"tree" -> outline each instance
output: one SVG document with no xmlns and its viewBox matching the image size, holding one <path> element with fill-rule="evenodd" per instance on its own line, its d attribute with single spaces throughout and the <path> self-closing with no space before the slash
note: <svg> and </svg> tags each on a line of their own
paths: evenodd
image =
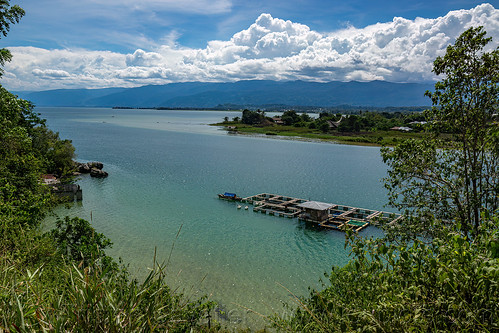
<svg viewBox="0 0 499 333">
<path fill-rule="evenodd" d="M 340 123 L 338 127 L 338 131 L 343 132 L 357 132 L 361 130 L 361 117 L 356 115 L 350 115 L 348 116 L 343 118 Z"/>
<path fill-rule="evenodd" d="M 31 140 L 32 147 L 35 151 L 28 151 L 26 146 L 22 152 L 32 154 L 31 158 L 38 161 L 31 163 L 39 169 L 36 170 L 51 173 L 55 173 L 60 176 L 65 176 L 71 173 L 73 168 L 72 158 L 74 157 L 74 148 L 69 140 L 61 140 L 58 135 L 45 127 L 45 120 L 41 119 L 38 114 L 34 111 L 34 106 L 31 102 L 21 99 L 9 92 L 0 85 L 0 119 L 3 132 L 7 133 L 11 130 L 19 134 L 22 132 Z M 9 0 L 0 0 L 0 36 L 6 36 L 10 29 L 10 25 L 17 23 L 25 13 L 23 9 L 16 5 L 10 7 Z M 7 49 L 0 49 L 0 77 L 3 73 L 3 67 L 12 57 L 10 53 Z M 12 140 L 12 137 L 4 136 L 1 140 Z M 15 179 L 14 175 L 10 175 L 9 180 Z M 24 170 L 23 172 L 27 175 L 32 174 Z M 40 169 L 40 164 L 38 160 L 43 161 Z M 34 187 L 29 187 L 31 192 Z M 24 160 L 19 157 L 19 161 Z M 17 134 L 16 138 L 20 139 Z M 2 141 L 4 145 L 7 143 Z"/>
<path fill-rule="evenodd" d="M 16 5 L 11 7 L 8 0 L 0 0 L 0 32 L 5 38 L 10 29 L 10 25 L 13 24 L 18 23 L 21 18 L 25 13 L 23 9 Z M 6 62 L 8 62 L 11 60 L 12 56 L 9 50 L 2 48 L 0 51 L 0 77 L 4 72 L 3 68 Z"/>
<path fill-rule="evenodd" d="M 199 331 L 203 329 L 200 322 L 215 305 L 211 302 L 203 302 L 204 298 L 196 301 L 189 301 L 182 295 L 170 289 L 165 283 L 165 268 L 154 261 L 154 268 L 141 284 L 135 279 L 131 280 L 125 267 L 121 268 L 101 250 L 112 244 L 108 238 L 94 230 L 87 221 L 77 218 L 60 220 L 55 231 L 44 234 L 37 227 L 50 202 L 47 188 L 40 184 L 40 173 L 48 168 L 64 170 L 74 151 L 70 141 L 60 139 L 57 134 L 47 129 L 42 121 L 34 111 L 32 104 L 18 98 L 0 86 L 0 268 L 2 283 L 0 290 L 0 331 L 67 331 L 104 332 L 133 331 L 141 332 L 154 330 L 173 332 Z M 11 24 L 17 22 L 24 13 L 18 6 L 10 8 L 8 1 L 0 0 L 0 32 L 5 36 Z M 0 53 L 0 67 L 12 57 L 4 48 Z M 60 256 L 54 256 L 57 251 L 68 259 L 64 262 Z"/>
<path fill-rule="evenodd" d="M 25 232 L 29 228 L 38 226 L 50 205 L 48 189 L 40 184 L 40 174 L 46 170 L 46 165 L 52 165 L 54 170 L 59 169 L 68 172 L 74 150 L 70 142 L 59 139 L 58 135 L 45 128 L 45 123 L 34 110 L 33 104 L 21 99 L 9 92 L 0 85 L 0 231 L 4 241 L 16 239 L 16 234 Z M 9 6 L 9 1 L 0 0 L 0 36 L 6 36 L 11 24 L 17 23 L 25 13 L 19 6 Z M 4 49 L 0 51 L 0 69 L 11 57 L 9 52 Z M 34 146 L 44 146 L 49 147 L 44 154 Z M 44 133 L 48 136 L 38 136 L 37 133 Z M 3 242 L 4 248 L 9 248 L 8 244 Z"/>
<path fill-rule="evenodd" d="M 29 102 L 18 98 L 0 85 L 0 222 L 0 239 L 3 249 L 0 250 L 10 250 L 18 233 L 22 233 L 25 227 L 33 227 L 38 225 L 42 219 L 48 203 L 48 193 L 39 185 L 39 178 L 41 171 L 41 163 L 33 150 L 31 133 L 35 127 L 44 123 L 33 110 L 33 105 Z M 11 24 L 18 23 L 24 12 L 19 6 L 9 6 L 9 1 L 0 0 L 0 38 L 7 35 Z M 0 49 L 0 77 L 3 73 L 3 67 L 12 57 L 9 51 L 5 49 Z"/>
<path fill-rule="evenodd" d="M 302 122 L 303 122 L 307 123 L 313 121 L 312 117 L 311 117 L 306 113 L 302 113 L 300 117 Z"/>
<path fill-rule="evenodd" d="M 251 111 L 247 109 L 244 109 L 242 113 L 242 118 L 241 122 L 244 124 L 255 125 L 255 124 L 259 124 L 263 122 L 265 118 L 261 113 L 259 110 L 255 112 L 256 111 Z"/>
<path fill-rule="evenodd" d="M 385 180 L 385 187 L 389 190 L 390 204 L 404 211 L 409 215 L 418 216 L 417 220 L 407 219 L 407 221 L 417 221 L 414 232 L 432 232 L 422 224 L 421 216 L 427 219 L 433 217 L 454 222 L 461 227 L 463 234 L 474 237 L 478 232 L 483 212 L 496 210 L 499 206 L 499 129 L 492 117 L 497 114 L 499 103 L 499 47 L 489 52 L 484 52 L 485 46 L 491 42 L 491 38 L 486 38 L 482 27 L 468 29 L 457 39 L 454 45 L 448 46 L 445 56 L 435 59 L 433 72 L 438 75 L 444 75 L 443 79 L 435 84 L 435 92 L 425 92 L 432 99 L 433 107 L 425 112 L 431 136 L 421 141 L 409 140 L 392 149 L 384 148 L 382 152 L 383 159 L 389 166 L 388 176 Z"/>
<path fill-rule="evenodd" d="M 77 262 L 82 261 L 86 267 L 92 261 L 99 259 L 104 259 L 104 264 L 109 264 L 113 261 L 106 256 L 103 250 L 111 246 L 112 242 L 106 236 L 101 233 L 96 232 L 89 222 L 83 219 L 76 217 L 70 219 L 67 215 L 63 220 L 59 219 L 56 222 L 56 229 L 51 230 L 51 235 L 56 242 L 59 252 L 65 256 L 69 260 Z"/>
<path fill-rule="evenodd" d="M 0 239 L 10 238 L 22 228 L 26 226 L 37 226 L 43 217 L 48 203 L 48 193 L 39 183 L 41 168 L 41 163 L 32 151 L 31 140 L 25 128 L 9 126 L 7 122 L 1 121 L 0 124 Z"/>
<path fill-rule="evenodd" d="M 40 126 L 33 129 L 32 140 L 32 144 L 35 152 L 43 164 L 43 172 L 56 175 L 63 178 L 71 177 L 74 170 L 74 165 L 73 160 L 75 149 L 70 140 L 64 140 L 60 139 L 59 134 L 54 132 L 44 126 Z"/>
<path fill-rule="evenodd" d="M 351 247 L 354 258 L 343 268 L 333 267 L 326 288 L 320 292 L 313 290 L 308 298 L 296 300 L 297 308 L 291 317 L 285 318 L 273 317 L 274 325 L 284 331 L 316 332 L 497 332 L 499 328 L 499 294 L 498 285 L 499 253 L 499 216 L 484 217 L 480 232 L 472 243 L 451 225 L 429 244 L 420 239 L 399 243 L 389 242 L 386 238 L 370 239 L 347 234 L 347 244 Z"/>
<path fill-rule="evenodd" d="M 300 121 L 300 116 L 293 110 L 287 110 L 289 111 L 285 111 L 282 115 L 281 118 L 285 125 L 292 125 L 297 122 Z"/>
<path fill-rule="evenodd" d="M 30 102 L 19 98 L 8 91 L 0 85 L 0 119 L 3 123 L 13 127 L 18 126 L 27 129 L 29 134 L 32 134 L 32 129 L 37 126 L 44 125 L 45 123 L 34 110 L 34 105 Z"/>
<path fill-rule="evenodd" d="M 323 133 L 327 133 L 330 129 L 330 126 L 328 122 L 324 121 L 320 123 L 319 128 Z"/>
</svg>

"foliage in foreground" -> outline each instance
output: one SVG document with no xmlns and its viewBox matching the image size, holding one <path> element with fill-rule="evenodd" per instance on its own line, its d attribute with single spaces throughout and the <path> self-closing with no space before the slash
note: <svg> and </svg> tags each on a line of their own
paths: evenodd
<svg viewBox="0 0 499 333">
<path fill-rule="evenodd" d="M 447 54 L 434 62 L 434 73 L 445 74 L 445 78 L 436 84 L 434 93 L 427 92 L 435 107 L 425 113 L 432 135 L 419 140 L 407 140 L 392 149 L 382 149 L 382 156 L 389 169 L 385 184 L 389 192 L 390 204 L 405 212 L 405 218 L 397 225 L 385 225 L 385 238 L 365 240 L 348 235 L 346 244 L 352 247 L 353 259 L 343 268 L 334 267 L 329 277 L 330 285 L 320 292 L 313 291 L 310 297 L 296 301 L 299 306 L 290 319 L 274 317 L 275 326 L 283 330 L 313 332 L 350 331 L 377 332 L 448 332 L 475 331 L 486 332 L 499 331 L 499 129 L 494 119 L 499 106 L 499 47 L 489 53 L 482 50 L 490 42 L 482 27 L 468 29 L 456 41 L 456 45 L 447 47 Z M 440 140 L 443 132 L 453 140 L 443 146 Z"/>
<path fill-rule="evenodd" d="M 0 331 L 106 331 L 183 331 L 200 326 L 200 321 L 211 308 L 212 303 L 201 300 L 190 301 L 168 288 L 161 266 L 156 265 L 146 280 L 141 283 L 128 277 L 128 273 L 102 251 L 111 244 L 109 239 L 94 230 L 88 222 L 77 218 L 59 220 L 56 230 L 43 234 L 39 230 L 41 221 L 53 205 L 52 197 L 40 182 L 42 172 L 60 171 L 59 175 L 68 172 L 74 150 L 70 141 L 59 139 L 58 135 L 45 128 L 42 121 L 33 111 L 33 106 L 28 102 L 19 99 L 0 86 L 0 310 Z"/>
<path fill-rule="evenodd" d="M 163 267 L 155 263 L 152 271 L 143 283 L 129 278 L 126 268 L 121 268 L 102 251 L 112 243 L 104 235 L 97 233 L 87 221 L 78 218 L 59 220 L 56 230 L 43 234 L 39 229 L 42 220 L 54 203 L 49 191 L 40 182 L 42 173 L 53 173 L 60 177 L 69 176 L 73 170 L 74 148 L 69 140 L 61 140 L 58 135 L 45 127 L 45 123 L 34 111 L 34 106 L 29 102 L 20 99 L 0 86 L 0 332 L 39 332 L 43 331 L 72 332 L 127 332 L 160 331 L 183 332 L 200 327 L 200 321 L 213 305 L 203 299 L 189 301 L 181 294 L 170 289 L 165 282 Z M 0 35 L 6 36 L 11 24 L 17 23 L 25 13 L 19 6 L 10 6 L 9 0 L 0 0 Z M 5 63 L 12 58 L 7 49 L 0 49 L 0 77 Z"/>
<path fill-rule="evenodd" d="M 59 220 L 56 230 L 42 235 L 39 229 L 42 219 L 53 204 L 49 193 L 39 181 L 45 165 L 57 165 L 57 154 L 42 154 L 45 150 L 33 144 L 38 136 L 29 134 L 38 133 L 49 134 L 52 142 L 69 148 L 64 156 L 72 155 L 73 149 L 69 141 L 63 142 L 42 127 L 31 127 L 26 117 L 33 114 L 31 109 L 18 108 L 24 103 L 0 87 L 0 156 L 0 310 L 0 331 L 30 331 L 34 332 L 51 330 L 60 331 L 112 332 L 123 331 L 160 331 L 183 332 L 191 328 L 200 327 L 200 321 L 213 306 L 211 302 L 206 302 L 202 299 L 191 301 L 167 287 L 161 266 L 156 265 L 145 281 L 141 283 L 128 277 L 128 273 L 102 251 L 111 244 L 105 236 L 95 231 L 87 221 L 78 218 Z"/>
<path fill-rule="evenodd" d="M 438 75 L 444 75 L 443 79 L 435 84 L 435 93 L 427 92 L 435 107 L 424 112 L 432 135 L 420 140 L 410 140 L 392 149 L 382 149 L 383 161 L 389 166 L 389 173 L 385 185 L 390 195 L 390 204 L 410 215 L 418 216 L 418 219 L 405 219 L 409 222 L 416 221 L 418 225 L 407 225 L 407 227 L 417 227 L 416 232 L 425 232 L 432 236 L 432 231 L 425 227 L 424 222 L 432 217 L 454 222 L 461 226 L 462 235 L 473 237 L 477 234 L 481 221 L 482 211 L 494 211 L 499 209 L 499 128 L 496 117 L 499 110 L 499 46 L 489 52 L 483 51 L 492 38 L 486 38 L 482 27 L 472 27 L 458 37 L 455 44 L 448 46 L 446 54 L 435 59 L 433 72 Z M 448 149 L 442 149 L 441 136 L 442 132 L 453 138 L 445 145 Z"/>
<path fill-rule="evenodd" d="M 482 224 L 479 236 L 471 243 L 457 231 L 448 228 L 447 233 L 429 243 L 419 240 L 411 242 L 388 243 L 386 239 L 363 239 L 349 235 L 348 243 L 352 248 L 354 259 L 344 268 L 334 267 L 329 277 L 330 285 L 320 292 L 313 291 L 308 299 L 297 300 L 298 309 L 290 319 L 274 318 L 276 327 L 288 331 L 318 332 L 347 331 L 378 332 L 404 332 L 408 331 L 425 332 L 431 331 L 436 332 L 478 331 L 490 332 L 499 330 L 499 218 L 497 215 Z"/>
<path fill-rule="evenodd" d="M 58 332 L 66 331 L 103 332 L 112 332 L 125 331 L 130 332 L 159 331 L 184 332 L 191 328 L 199 327 L 199 321 L 212 306 L 210 302 L 204 303 L 202 299 L 194 302 L 187 301 L 183 296 L 170 290 L 164 281 L 165 275 L 160 265 L 156 265 L 144 282 L 140 283 L 135 280 L 130 280 L 125 270 L 102 271 L 100 263 L 95 262 L 85 267 L 74 263 L 66 262 L 50 267 L 42 265 L 35 269 L 27 269 L 18 265 L 6 258 L 2 258 L 0 264 L 0 307 L 2 311 L 0 322 L 0 331 L 41 331 L 54 330 Z"/>
<path fill-rule="evenodd" d="M 88 221 L 77 217 L 71 218 L 67 216 L 63 219 L 56 220 L 56 228 L 50 231 L 50 235 L 57 244 L 58 252 L 68 260 L 75 262 L 81 262 L 85 266 L 89 265 L 92 260 L 99 259 L 103 262 L 103 266 L 106 267 L 113 263 L 111 258 L 107 257 L 103 250 L 112 246 L 111 240 L 101 233 L 96 232 Z"/>
</svg>

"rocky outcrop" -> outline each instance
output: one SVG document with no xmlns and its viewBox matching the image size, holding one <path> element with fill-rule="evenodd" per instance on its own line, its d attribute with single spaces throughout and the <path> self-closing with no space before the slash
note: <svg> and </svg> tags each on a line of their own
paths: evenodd
<svg viewBox="0 0 499 333">
<path fill-rule="evenodd" d="M 82 199 L 82 190 L 80 186 L 76 184 L 56 184 L 58 185 L 52 187 L 52 192 L 60 198 L 72 201 L 76 200 L 77 201 L 81 201 Z"/>
<path fill-rule="evenodd" d="M 91 168 L 90 175 L 92 177 L 100 178 L 104 178 L 108 176 L 108 173 L 100 169 L 96 168 Z"/>
<path fill-rule="evenodd" d="M 108 176 L 108 173 L 102 170 L 104 166 L 103 167 L 103 163 L 93 161 L 95 162 L 89 162 L 85 163 L 75 162 L 77 172 L 81 174 L 90 174 L 90 176 L 98 178 L 104 178 Z"/>
<path fill-rule="evenodd" d="M 83 163 L 75 162 L 76 166 L 76 168 L 77 172 L 81 174 L 90 173 L 90 168 L 87 163 Z"/>
<path fill-rule="evenodd" d="M 101 162 L 89 162 L 88 165 L 92 168 L 98 169 L 101 170 L 103 169 L 103 163 Z"/>
</svg>

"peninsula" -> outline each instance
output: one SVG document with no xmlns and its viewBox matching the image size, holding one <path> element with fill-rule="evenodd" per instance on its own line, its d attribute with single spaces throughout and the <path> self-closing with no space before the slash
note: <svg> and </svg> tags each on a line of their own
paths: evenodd
<svg viewBox="0 0 499 333">
<path fill-rule="evenodd" d="M 285 111 L 281 116 L 268 117 L 264 111 L 253 111 L 245 109 L 240 117 L 235 117 L 230 120 L 227 116 L 223 121 L 212 125 L 217 126 L 223 126 L 228 132 L 247 134 L 258 134 L 270 136 L 296 137 L 306 139 L 328 141 L 347 144 L 385 146 L 395 145 L 402 140 L 410 138 L 421 138 L 425 135 L 424 128 L 426 123 L 423 112 L 385 112 L 359 111 L 355 114 L 345 114 L 325 112 L 321 112 L 318 118 L 314 118 L 306 113 L 299 114 L 294 110 Z"/>
</svg>

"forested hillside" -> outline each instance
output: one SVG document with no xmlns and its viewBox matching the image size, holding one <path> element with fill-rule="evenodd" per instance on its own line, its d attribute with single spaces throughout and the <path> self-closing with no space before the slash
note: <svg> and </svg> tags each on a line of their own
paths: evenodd
<svg viewBox="0 0 499 333">
<path fill-rule="evenodd" d="M 41 106 L 129 107 L 209 108 L 213 108 L 222 105 L 233 105 L 239 108 L 252 107 L 274 104 L 293 106 L 327 107 L 343 105 L 384 107 L 425 106 L 429 105 L 428 101 L 424 96 L 424 91 L 433 89 L 433 84 L 411 83 L 393 83 L 382 81 L 360 82 L 330 82 L 326 83 L 297 81 L 262 81 L 254 80 L 222 83 L 197 82 L 175 83 L 163 85 L 132 88 L 82 89 L 68 89 L 34 92 L 17 92 L 22 97 L 28 99 Z"/>
</svg>

